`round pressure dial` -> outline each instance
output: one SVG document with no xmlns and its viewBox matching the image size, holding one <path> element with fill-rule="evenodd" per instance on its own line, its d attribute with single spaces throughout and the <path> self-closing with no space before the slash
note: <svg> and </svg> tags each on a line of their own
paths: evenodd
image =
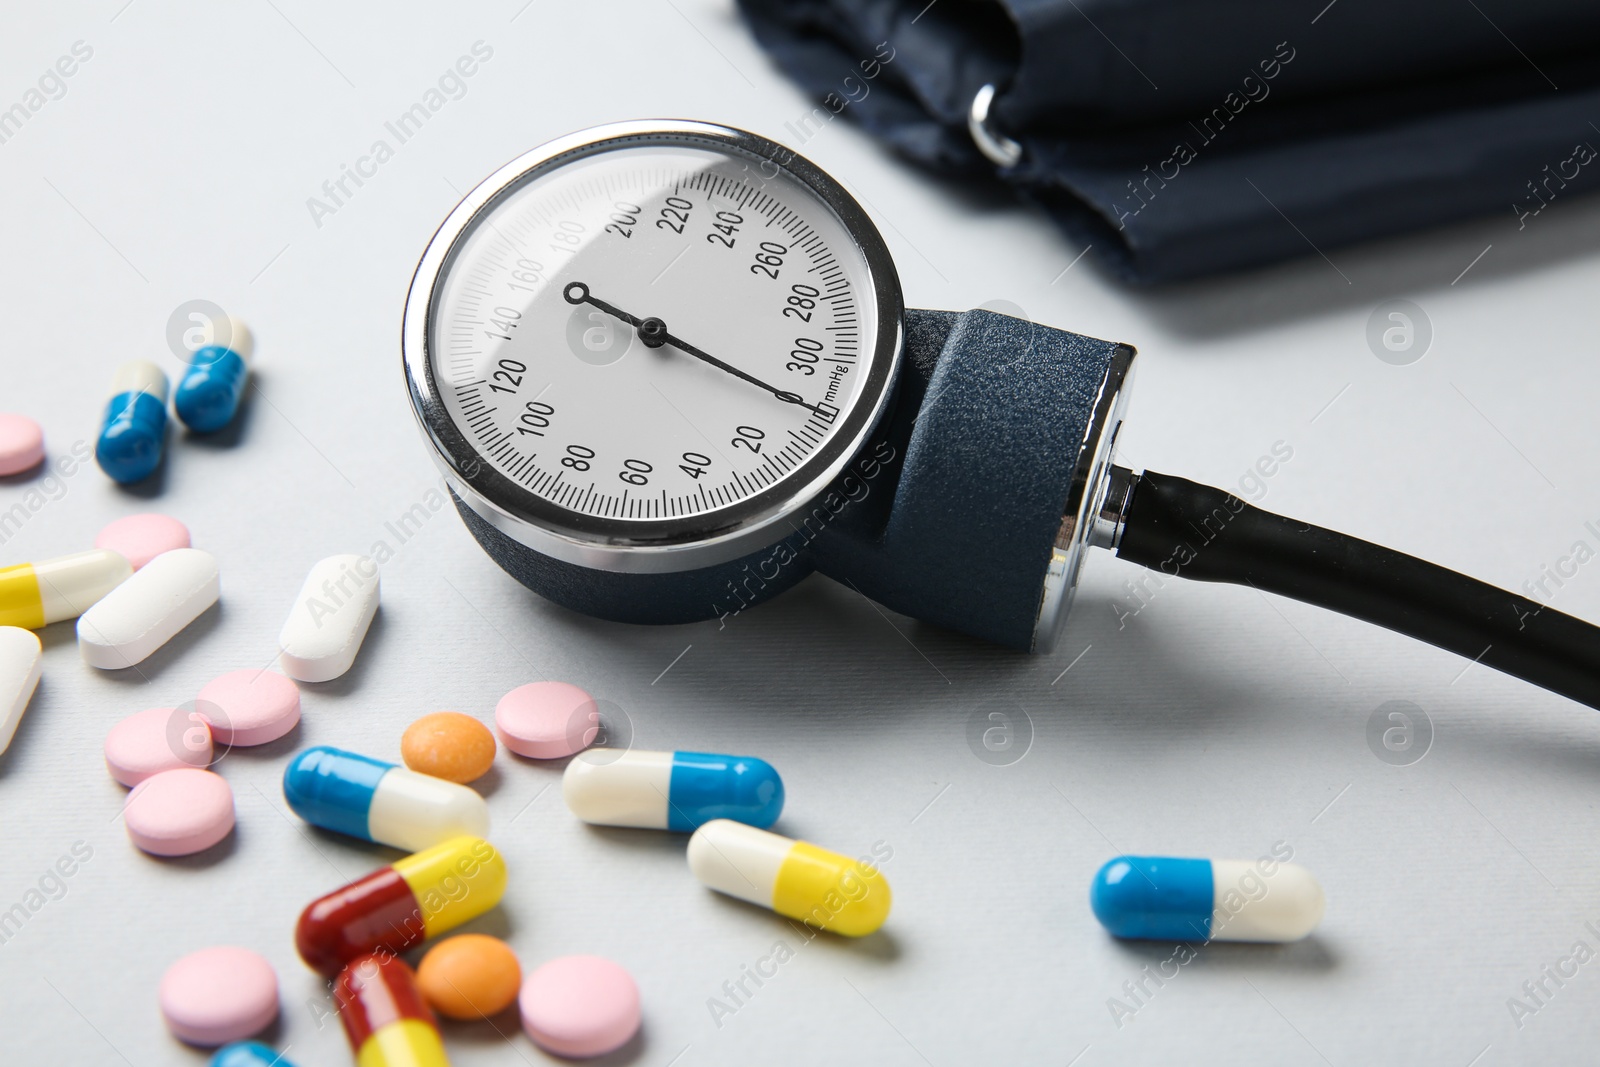
<svg viewBox="0 0 1600 1067">
<path fill-rule="evenodd" d="M 902 311 L 897 280 L 880 237 L 852 198 L 824 173 L 780 146 L 742 131 L 698 123 L 649 123 L 607 127 L 539 149 L 505 167 L 467 198 L 436 235 L 414 280 L 405 326 L 406 363 L 414 403 L 453 487 L 474 509 L 511 537 L 562 560 L 616 570 L 674 570 L 716 562 L 787 533 L 781 522 L 816 497 L 860 449 L 884 411 L 898 365 Z"/>
</svg>

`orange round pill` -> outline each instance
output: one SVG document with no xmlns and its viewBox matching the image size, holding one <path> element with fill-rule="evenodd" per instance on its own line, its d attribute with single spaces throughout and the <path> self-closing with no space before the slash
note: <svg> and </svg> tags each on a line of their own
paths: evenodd
<svg viewBox="0 0 1600 1067">
<path fill-rule="evenodd" d="M 496 743 L 492 732 L 476 718 L 457 712 L 437 712 L 418 719 L 405 730 L 401 743 L 402 760 L 410 770 L 464 784 L 482 777 L 492 766 L 496 750 Z"/>
<path fill-rule="evenodd" d="M 417 986 L 425 1000 L 437 1013 L 453 1019 L 468 1020 L 492 1016 L 505 1009 L 517 998 L 522 980 L 520 965 L 512 949 L 503 940 L 483 934 L 463 934 L 439 942 L 423 958 L 416 972 Z"/>
</svg>

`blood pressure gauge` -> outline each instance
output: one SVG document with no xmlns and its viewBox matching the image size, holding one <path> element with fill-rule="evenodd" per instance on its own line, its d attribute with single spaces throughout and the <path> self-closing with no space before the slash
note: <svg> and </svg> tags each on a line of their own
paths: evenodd
<svg viewBox="0 0 1600 1067">
<path fill-rule="evenodd" d="M 1534 603 L 1384 548 L 1258 511 L 1229 494 L 1177 478 L 1113 465 L 1135 353 L 1132 348 L 993 313 L 905 310 L 891 256 L 866 213 L 840 184 L 784 146 L 747 132 L 698 121 L 650 121 L 608 125 L 553 141 L 512 161 L 475 188 L 445 220 L 422 256 L 405 307 L 402 356 L 413 408 L 469 530 L 503 569 L 543 596 L 589 615 L 643 624 L 732 618 L 819 570 L 899 612 L 1018 649 L 1046 651 L 1067 609 L 1087 547 L 1095 544 L 1171 575 L 1250 584 L 1375 621 L 1600 706 L 1596 629 Z"/>
<path fill-rule="evenodd" d="M 560 561 L 618 572 L 680 571 L 734 559 L 838 475 L 881 419 L 899 363 L 902 308 L 895 271 L 878 234 L 848 194 L 816 168 L 749 134 L 698 123 L 614 126 L 557 142 L 513 162 L 470 195 L 438 234 L 417 275 L 406 320 L 408 365 L 429 431 L 480 513 L 508 536 Z"/>
<path fill-rule="evenodd" d="M 853 537 L 864 550 L 881 538 L 883 506 L 903 488 L 907 438 L 891 433 L 892 413 L 916 416 L 902 379 L 908 324 L 892 259 L 867 214 L 836 181 L 783 146 L 746 132 L 698 122 L 648 122 L 607 126 L 552 142 L 513 161 L 476 188 L 447 219 L 424 254 L 406 305 L 403 354 L 413 405 L 469 527 L 500 564 L 539 593 L 587 613 L 629 621 L 674 622 L 739 613 L 821 567 L 865 589 L 885 575 L 876 562 L 833 560 Z M 1078 536 L 1054 544 L 1073 479 L 1070 473 L 1048 492 L 1058 499 L 1011 642 L 1033 647 L 1037 622 L 1053 627 Z M 1075 467 L 1086 425 L 1058 445 Z M 1095 430 L 1102 463 L 1110 440 L 1108 406 Z M 1053 563 L 1055 600 L 1045 604 L 1045 584 Z"/>
</svg>

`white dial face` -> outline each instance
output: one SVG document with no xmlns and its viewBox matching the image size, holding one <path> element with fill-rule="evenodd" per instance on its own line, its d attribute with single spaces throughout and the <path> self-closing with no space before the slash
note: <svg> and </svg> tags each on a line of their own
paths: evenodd
<svg viewBox="0 0 1600 1067">
<path fill-rule="evenodd" d="M 879 321 L 867 259 L 837 215 L 815 192 L 771 163 L 691 145 L 650 144 L 608 149 L 548 169 L 501 199 L 463 235 L 435 289 L 429 348 L 434 380 L 446 410 L 477 455 L 522 489 L 568 512 L 604 520 L 655 522 L 698 516 L 739 504 L 775 486 L 827 448 L 863 397 Z"/>
</svg>

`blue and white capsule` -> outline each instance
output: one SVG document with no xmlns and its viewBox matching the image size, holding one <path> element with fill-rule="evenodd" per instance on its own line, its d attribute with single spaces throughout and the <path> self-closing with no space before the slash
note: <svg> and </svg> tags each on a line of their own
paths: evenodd
<svg viewBox="0 0 1600 1067">
<path fill-rule="evenodd" d="M 1292 942 L 1306 937 L 1320 922 L 1326 905 L 1323 890 L 1313 875 L 1303 867 L 1267 856 L 1255 861 L 1219 860 L 1164 857 L 1119 856 L 1102 866 L 1091 884 L 1090 904 L 1099 922 L 1117 937 L 1171 941 Z"/>
<path fill-rule="evenodd" d="M 563 775 L 563 798 L 573 814 L 587 823 L 689 832 L 712 820 L 727 819 L 764 829 L 776 822 L 784 804 L 784 787 L 778 772 L 766 761 L 752 757 L 686 752 L 617 751 L 598 747 L 579 754 L 569 764 Z"/>
<path fill-rule="evenodd" d="M 229 1044 L 217 1050 L 209 1062 L 207 1067 L 295 1067 L 282 1054 L 261 1043 L 250 1041 Z"/>
<path fill-rule="evenodd" d="M 459 836 L 487 837 L 490 823 L 488 808 L 482 796 L 468 787 L 355 753 L 319 745 L 295 755 L 284 772 L 283 789 L 290 808 L 303 819 L 323 828 L 415 853 Z"/>
<path fill-rule="evenodd" d="M 148 477 L 160 464 L 165 444 L 169 382 L 164 372 L 151 361 L 135 360 L 121 365 L 113 380 L 113 394 L 107 406 L 95 452 L 97 462 L 106 474 L 119 484 L 131 484 Z"/>
<path fill-rule="evenodd" d="M 210 343 L 193 352 L 189 368 L 179 381 L 173 393 L 173 404 L 176 415 L 190 430 L 199 433 L 211 433 L 221 430 L 233 420 L 243 395 L 248 375 L 248 366 L 253 350 L 253 337 L 247 326 L 231 315 L 212 327 Z"/>
</svg>

